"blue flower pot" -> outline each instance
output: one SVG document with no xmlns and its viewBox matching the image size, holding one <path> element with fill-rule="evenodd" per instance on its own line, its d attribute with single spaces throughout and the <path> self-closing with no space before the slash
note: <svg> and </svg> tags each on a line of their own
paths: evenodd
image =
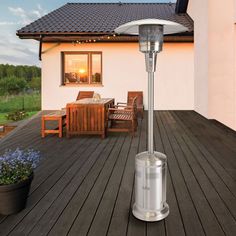
<svg viewBox="0 0 236 236">
<path fill-rule="evenodd" d="M 5 215 L 9 215 L 17 213 L 24 209 L 26 206 L 28 194 L 30 189 L 31 183 L 33 179 L 33 173 L 29 178 L 21 182 L 16 184 L 4 185 L 0 186 L 0 214 Z"/>
</svg>

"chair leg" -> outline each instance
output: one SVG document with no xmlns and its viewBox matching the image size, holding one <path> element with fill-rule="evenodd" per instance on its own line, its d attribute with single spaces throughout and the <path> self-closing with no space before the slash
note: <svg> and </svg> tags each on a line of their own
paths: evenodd
<svg viewBox="0 0 236 236">
<path fill-rule="evenodd" d="M 45 136 L 45 120 L 43 116 L 41 119 L 42 124 L 41 122 L 41 137 L 44 138 Z"/>
<path fill-rule="evenodd" d="M 137 131 L 138 123 L 138 119 L 136 117 L 135 122 L 135 131 Z"/>
<path fill-rule="evenodd" d="M 58 121 L 58 123 L 59 129 L 58 127 L 59 131 L 59 138 L 62 138 L 63 132 L 62 134 L 63 131 L 62 118 L 61 116 Z"/>
</svg>

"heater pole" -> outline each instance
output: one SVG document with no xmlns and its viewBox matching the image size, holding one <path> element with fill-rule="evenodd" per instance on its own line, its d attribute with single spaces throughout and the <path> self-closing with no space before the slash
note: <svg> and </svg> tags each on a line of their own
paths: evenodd
<svg viewBox="0 0 236 236">
<path fill-rule="evenodd" d="M 153 154 L 154 153 L 153 134 L 153 120 L 154 114 L 153 116 L 154 104 L 154 72 L 148 72 L 148 152 L 149 154 Z"/>
</svg>

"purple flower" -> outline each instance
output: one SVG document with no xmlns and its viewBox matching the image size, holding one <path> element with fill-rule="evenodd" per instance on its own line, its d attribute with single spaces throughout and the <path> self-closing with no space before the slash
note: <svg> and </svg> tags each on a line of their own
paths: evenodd
<svg viewBox="0 0 236 236">
<path fill-rule="evenodd" d="M 40 159 L 40 152 L 32 149 L 25 150 L 19 149 L 21 148 L 16 148 L 14 151 L 10 150 L 6 150 L 4 154 L 0 157 L 0 185 L 12 184 L 20 182 L 28 178 L 32 173 L 34 169 L 38 166 Z"/>
</svg>

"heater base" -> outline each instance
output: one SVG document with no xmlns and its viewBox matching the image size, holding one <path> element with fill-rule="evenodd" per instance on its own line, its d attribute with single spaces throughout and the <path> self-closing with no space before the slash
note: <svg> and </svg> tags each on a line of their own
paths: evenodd
<svg viewBox="0 0 236 236">
<path fill-rule="evenodd" d="M 135 217 L 140 220 L 145 221 L 151 222 L 158 221 L 159 221 L 165 218 L 169 215 L 169 207 L 167 203 L 164 203 L 164 206 L 162 210 L 160 211 L 149 211 L 144 209 L 140 209 L 136 204 L 133 205 L 133 209 L 132 212 Z"/>
</svg>

